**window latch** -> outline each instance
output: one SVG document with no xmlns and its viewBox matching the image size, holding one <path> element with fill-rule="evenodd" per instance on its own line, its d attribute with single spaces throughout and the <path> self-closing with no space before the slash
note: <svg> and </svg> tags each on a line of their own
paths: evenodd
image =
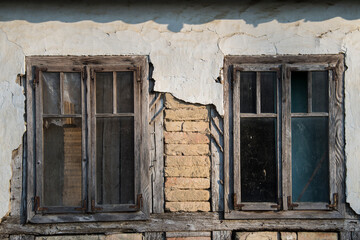
<svg viewBox="0 0 360 240">
<path fill-rule="evenodd" d="M 87 207 L 87 205 L 86 200 L 83 200 L 82 203 L 82 207 L 80 208 L 75 208 L 76 211 L 85 211 Z"/>
<path fill-rule="evenodd" d="M 102 210 L 102 208 L 100 207 L 95 207 L 95 201 L 94 198 L 91 202 L 91 211 L 93 212 Z"/>
<path fill-rule="evenodd" d="M 142 208 L 143 204 L 142 194 L 138 194 L 137 197 L 137 201 L 136 205 L 133 205 L 128 208 L 130 208 L 134 209 L 139 210 Z"/>
<path fill-rule="evenodd" d="M 334 210 L 337 209 L 338 205 L 338 193 L 334 193 L 333 196 L 333 203 L 331 204 L 326 205 L 330 210 Z"/>
<path fill-rule="evenodd" d="M 34 207 L 35 211 L 46 211 L 49 209 L 45 207 L 40 207 L 40 198 L 39 196 L 35 196 L 34 199 Z"/>
<path fill-rule="evenodd" d="M 293 210 L 294 208 L 299 206 L 299 204 L 293 203 L 292 202 L 291 196 L 288 196 L 287 199 L 287 205 L 289 210 Z"/>
<path fill-rule="evenodd" d="M 237 210 L 242 210 L 242 207 L 245 205 L 243 204 L 238 204 L 237 201 L 237 195 L 235 192 L 233 195 L 233 201 L 234 209 Z"/>
<path fill-rule="evenodd" d="M 276 208 L 277 210 L 281 210 L 282 202 L 282 198 L 278 198 L 278 204 L 269 206 L 272 208 Z"/>
</svg>

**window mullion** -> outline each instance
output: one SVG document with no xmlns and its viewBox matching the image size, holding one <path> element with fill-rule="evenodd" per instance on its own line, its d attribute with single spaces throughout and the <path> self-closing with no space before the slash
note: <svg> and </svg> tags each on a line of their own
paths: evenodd
<svg viewBox="0 0 360 240">
<path fill-rule="evenodd" d="M 239 204 L 239 199 L 241 202 L 241 172 L 240 165 L 241 167 L 240 150 L 241 152 L 240 145 L 240 90 L 240 71 L 234 69 L 233 78 L 233 143 L 234 141 L 233 148 L 234 176 L 234 194 L 236 194 L 235 200 L 236 198 L 237 202 L 233 204 Z"/>
<path fill-rule="evenodd" d="M 333 198 L 333 194 L 337 193 L 338 192 L 337 188 L 338 182 L 337 184 L 336 173 L 337 170 L 336 165 L 336 156 L 335 152 L 336 152 L 335 148 L 336 144 L 335 134 L 333 132 L 334 129 L 336 129 L 336 118 L 334 108 L 335 110 L 335 102 L 334 102 L 336 98 L 335 93 L 336 95 L 336 82 L 334 81 L 333 70 L 329 70 L 328 72 L 329 90 L 328 88 L 329 94 L 329 131 L 329 166 L 329 182 L 330 186 L 329 187 L 330 199 L 332 202 Z"/>
<path fill-rule="evenodd" d="M 259 114 L 261 113 L 261 72 L 256 72 L 256 113 Z"/>
<path fill-rule="evenodd" d="M 311 113 L 312 111 L 312 72 L 310 71 L 308 71 L 308 79 L 307 83 L 308 91 L 308 113 Z"/>
<path fill-rule="evenodd" d="M 283 67 L 282 82 L 282 130 L 281 134 L 282 138 L 282 183 L 284 210 L 288 210 L 289 208 L 288 204 L 284 204 L 288 202 L 288 197 L 292 197 L 291 188 L 291 154 L 291 97 L 291 71 L 284 63 Z"/>
</svg>

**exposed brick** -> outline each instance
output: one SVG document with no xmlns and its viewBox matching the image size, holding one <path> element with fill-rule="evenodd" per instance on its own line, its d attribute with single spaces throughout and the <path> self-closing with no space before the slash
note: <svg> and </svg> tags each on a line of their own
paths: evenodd
<svg viewBox="0 0 360 240">
<path fill-rule="evenodd" d="M 279 233 L 281 234 L 281 240 L 297 240 L 297 234 L 294 232 L 283 232 Z"/>
<path fill-rule="evenodd" d="M 143 238 L 142 234 L 137 234 L 139 233 L 133 234 L 135 233 L 128 234 L 122 233 L 120 234 L 115 234 L 107 235 L 105 238 L 105 240 L 142 240 Z"/>
<path fill-rule="evenodd" d="M 194 144 L 209 143 L 209 137 L 207 134 L 203 133 L 198 133 L 186 132 L 188 133 L 180 132 L 164 132 L 164 139 L 165 143 L 184 144 Z"/>
<path fill-rule="evenodd" d="M 337 240 L 338 238 L 338 234 L 333 232 L 298 232 L 298 240 Z"/>
<path fill-rule="evenodd" d="M 165 125 L 164 123 L 165 129 L 167 131 L 178 132 L 183 130 L 183 126 L 184 122 L 182 121 L 165 121 Z"/>
<path fill-rule="evenodd" d="M 211 240 L 211 237 L 206 237 L 200 236 L 202 237 L 175 237 L 165 238 L 168 240 Z"/>
<path fill-rule="evenodd" d="M 200 109 L 166 109 L 165 112 L 165 119 L 170 120 L 180 121 L 183 120 L 207 120 L 208 118 L 208 111 L 206 108 L 202 108 Z"/>
<path fill-rule="evenodd" d="M 208 201 L 210 198 L 210 192 L 207 190 L 191 190 L 165 189 L 165 200 L 168 201 L 173 202 L 202 201 Z"/>
<path fill-rule="evenodd" d="M 202 167 L 198 166 L 196 167 L 186 166 L 184 167 L 165 167 L 165 176 L 168 177 L 185 177 L 202 178 L 206 178 L 210 177 L 210 168 L 208 167 Z"/>
<path fill-rule="evenodd" d="M 207 144 L 165 144 L 165 154 L 168 155 L 174 156 L 179 155 L 188 156 L 205 155 L 209 155 L 210 153 L 209 145 Z"/>
<path fill-rule="evenodd" d="M 195 212 L 199 211 L 202 212 L 206 212 L 210 211 L 210 203 L 208 202 L 167 202 L 166 201 L 165 206 L 166 211 L 175 212 L 182 212 L 180 211 L 187 212 Z"/>
<path fill-rule="evenodd" d="M 169 188 L 188 189 L 209 189 L 210 187 L 210 179 L 202 178 L 192 178 L 174 177 L 167 177 L 165 183 L 165 188 Z"/>
<path fill-rule="evenodd" d="M 205 108 L 207 107 L 199 104 L 189 103 L 188 103 L 184 101 L 180 100 L 179 100 L 174 97 L 169 93 L 168 93 L 166 94 L 165 95 L 165 107 L 168 108 L 201 108 Z"/>
<path fill-rule="evenodd" d="M 203 121 L 188 121 L 184 122 L 184 123 L 182 127 L 184 132 L 185 131 L 190 131 L 201 132 L 205 132 L 209 131 L 209 122 Z"/>
<path fill-rule="evenodd" d="M 208 156 L 166 156 L 165 161 L 165 166 L 206 166 L 210 167 L 210 157 Z"/>
<path fill-rule="evenodd" d="M 235 239 L 238 240 L 278 240 L 277 233 L 278 232 L 237 232 L 236 235 Z"/>
</svg>

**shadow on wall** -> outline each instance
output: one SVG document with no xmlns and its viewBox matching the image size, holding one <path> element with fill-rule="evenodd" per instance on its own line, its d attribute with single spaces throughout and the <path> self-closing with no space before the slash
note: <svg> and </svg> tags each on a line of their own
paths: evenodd
<svg viewBox="0 0 360 240">
<path fill-rule="evenodd" d="M 107 23 L 117 21 L 121 21 L 131 24 L 137 24 L 149 21 L 153 21 L 159 24 L 168 24 L 168 31 L 179 32 L 185 24 L 198 25 L 207 23 L 218 19 L 229 20 L 242 19 L 248 24 L 256 26 L 259 24 L 269 22 L 275 19 L 281 23 L 289 23 L 301 20 L 305 21 L 318 22 L 338 17 L 348 20 L 359 19 L 360 5 L 357 1 L 346 0 L 342 1 L 335 0 L 319 1 L 280 0 L 276 1 L 246 0 L 231 1 L 227 0 L 188 1 L 181 0 L 168 3 L 172 1 L 150 1 L 140 0 L 120 1 L 102 0 L 76 1 L 72 0 L 36 1 L 16 1 L 0 2 L 0 22 L 19 20 L 24 20 L 33 23 L 38 23 L 52 21 L 57 21 L 66 23 L 70 23 L 84 21 L 93 21 L 99 23 Z"/>
</svg>

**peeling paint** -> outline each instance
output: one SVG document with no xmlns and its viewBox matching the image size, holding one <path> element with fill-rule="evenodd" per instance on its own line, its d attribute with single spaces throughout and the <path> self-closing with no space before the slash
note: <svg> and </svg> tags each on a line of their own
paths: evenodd
<svg viewBox="0 0 360 240">
<path fill-rule="evenodd" d="M 0 10 L 0 111 L 0 174 L 4 180 L 0 182 L 0 217 L 8 213 L 10 196 L 9 189 L 11 152 L 19 146 L 24 129 L 24 98 L 21 87 L 16 83 L 16 75 L 25 73 L 24 56 L 36 55 L 148 55 L 154 68 L 155 91 L 172 93 L 177 98 L 193 103 L 214 104 L 221 115 L 224 113 L 223 104 L 223 89 L 218 80 L 222 73 L 224 55 L 326 54 L 346 52 L 346 63 L 349 68 L 345 74 L 346 98 L 346 146 L 347 168 L 347 200 L 356 212 L 360 214 L 360 182 L 357 171 L 360 167 L 358 149 L 360 149 L 360 110 L 357 106 L 360 101 L 359 67 L 360 57 L 360 42 L 359 21 L 360 4 L 334 1 L 330 4 L 316 3 L 309 4 L 297 2 L 284 4 L 276 1 L 262 2 L 241 1 L 241 3 L 224 4 L 220 6 L 209 4 L 192 4 L 188 6 L 183 3 L 166 5 L 108 4 L 99 5 L 85 4 L 81 5 L 73 4 L 71 9 L 64 4 L 52 3 L 49 7 L 45 3 L 17 5 L 11 3 L 3 4 Z"/>
</svg>

